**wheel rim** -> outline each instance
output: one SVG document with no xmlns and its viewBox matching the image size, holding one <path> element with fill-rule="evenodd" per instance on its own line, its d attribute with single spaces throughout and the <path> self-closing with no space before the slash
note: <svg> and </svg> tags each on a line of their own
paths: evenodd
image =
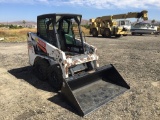
<svg viewBox="0 0 160 120">
<path fill-rule="evenodd" d="M 93 35 L 95 36 L 96 35 L 96 31 L 94 29 L 93 31 Z"/>
<path fill-rule="evenodd" d="M 107 30 L 106 32 L 106 36 L 109 36 L 109 31 Z"/>
<path fill-rule="evenodd" d="M 109 29 L 105 29 L 105 31 L 104 32 L 106 33 L 104 33 L 105 37 L 110 37 L 110 33 Z"/>
</svg>

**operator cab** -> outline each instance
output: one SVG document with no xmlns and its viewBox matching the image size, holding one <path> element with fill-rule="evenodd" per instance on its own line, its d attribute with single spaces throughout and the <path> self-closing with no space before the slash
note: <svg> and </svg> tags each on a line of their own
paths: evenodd
<svg viewBox="0 0 160 120">
<path fill-rule="evenodd" d="M 117 23 L 118 21 L 118 26 L 121 27 L 125 28 L 126 30 L 130 30 L 131 28 L 131 24 L 130 20 L 126 20 L 122 19 L 124 20 L 118 20 Z"/>
<path fill-rule="evenodd" d="M 66 53 L 67 54 L 73 55 L 77 53 L 78 54 L 83 54 L 84 52 L 83 42 L 82 33 L 80 28 L 81 18 L 82 17 L 81 15 L 71 14 L 46 14 L 44 15 L 38 16 L 37 23 L 37 32 L 39 36 L 49 43 L 60 49 Z"/>
</svg>

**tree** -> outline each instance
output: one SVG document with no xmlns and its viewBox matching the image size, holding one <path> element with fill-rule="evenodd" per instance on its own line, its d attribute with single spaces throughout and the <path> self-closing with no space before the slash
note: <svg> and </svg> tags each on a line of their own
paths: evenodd
<svg viewBox="0 0 160 120">
<path fill-rule="evenodd" d="M 25 28 L 26 21 L 24 19 L 22 22 L 24 25 Z"/>
<path fill-rule="evenodd" d="M 155 19 L 154 18 L 151 22 L 153 25 L 155 23 Z"/>
</svg>

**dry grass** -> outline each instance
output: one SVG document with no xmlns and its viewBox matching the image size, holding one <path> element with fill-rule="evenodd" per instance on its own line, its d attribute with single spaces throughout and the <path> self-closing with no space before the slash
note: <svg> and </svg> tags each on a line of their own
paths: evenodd
<svg viewBox="0 0 160 120">
<path fill-rule="evenodd" d="M 17 29 L 12 29 L 0 28 L 0 38 L 4 38 L 4 42 L 21 42 L 26 41 L 27 38 L 26 37 L 28 32 L 36 32 L 36 29 L 34 28 L 35 29 L 31 28 L 33 29 L 29 28 Z"/>
<path fill-rule="evenodd" d="M 86 27 L 81 27 L 82 31 L 86 34 L 84 35 L 89 35 L 89 29 L 84 28 Z"/>
<path fill-rule="evenodd" d="M 26 41 L 27 38 L 26 37 L 28 32 L 36 32 L 36 29 L 34 28 L 35 29 L 31 28 L 33 29 L 29 28 L 17 29 L 10 29 L 4 28 L 0 28 L 0 38 L 4 38 L 3 42 L 21 42 Z M 89 35 L 89 29 L 83 28 L 85 27 L 82 27 L 82 31 L 86 34 L 84 35 Z"/>
</svg>

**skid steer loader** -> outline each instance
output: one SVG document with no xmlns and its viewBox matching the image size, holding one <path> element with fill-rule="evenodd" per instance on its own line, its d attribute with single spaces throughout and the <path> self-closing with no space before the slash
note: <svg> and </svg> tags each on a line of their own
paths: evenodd
<svg viewBox="0 0 160 120">
<path fill-rule="evenodd" d="M 50 84 L 55 90 L 60 92 L 69 103 L 75 109 L 79 115 L 83 116 L 87 114 L 121 94 L 130 88 L 128 84 L 124 80 L 112 64 L 101 67 L 98 66 L 97 59 L 98 61 L 97 49 L 93 46 L 85 42 L 85 38 L 80 26 L 82 16 L 77 14 L 58 14 L 47 14 L 41 15 L 37 17 L 37 33 L 33 33 L 29 32 L 28 34 L 28 44 L 29 64 L 33 65 L 33 69 L 37 77 L 42 80 L 47 80 Z"/>
</svg>

